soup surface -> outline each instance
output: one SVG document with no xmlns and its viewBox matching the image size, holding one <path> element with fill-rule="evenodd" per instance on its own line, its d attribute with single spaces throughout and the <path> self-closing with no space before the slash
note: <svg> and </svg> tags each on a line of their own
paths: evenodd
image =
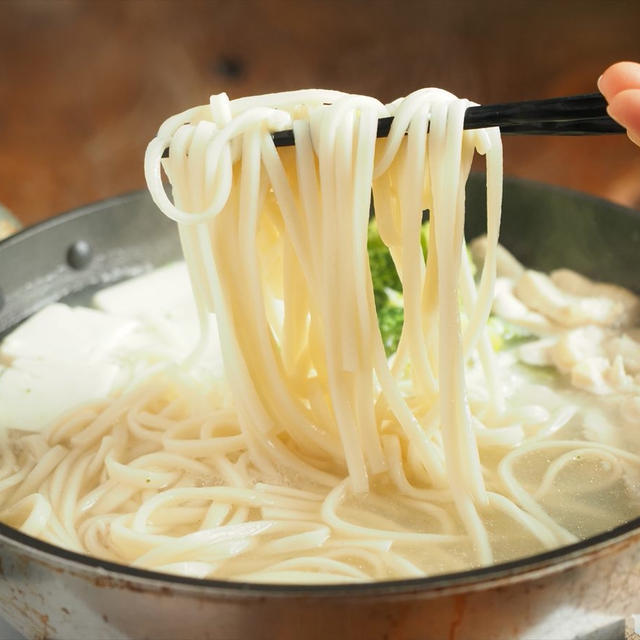
<svg viewBox="0 0 640 640">
<path fill-rule="evenodd" d="M 366 495 L 327 489 L 285 470 L 267 477 L 253 469 L 233 417 L 233 403 L 224 376 L 219 344 L 214 338 L 199 366 L 181 366 L 197 339 L 197 319 L 185 263 L 177 263 L 96 293 L 92 308 L 50 305 L 28 320 L 1 344 L 3 368 L 0 378 L 0 419 L 3 432 L 2 521 L 56 545 L 121 563 L 192 576 L 275 582 L 328 582 L 390 579 L 455 571 L 479 565 L 447 493 L 414 483 L 400 472 L 379 475 Z M 528 291 L 517 285 L 534 277 L 549 283 L 580 283 L 586 296 L 558 287 L 551 292 L 576 308 L 616 304 L 611 324 L 631 321 L 637 301 L 634 295 L 616 287 L 592 283 L 563 270 L 549 276 L 527 271 L 503 250 L 490 329 L 508 402 L 501 427 L 477 431 L 483 471 L 489 490 L 512 495 L 523 511 L 502 510 L 498 501 L 482 511 L 497 562 L 530 555 L 561 543 L 585 538 L 640 515 L 640 409 L 635 380 L 640 333 L 632 327 L 614 329 L 589 323 L 564 326 L 552 318 L 555 311 L 536 298 L 538 311 L 532 310 Z M 369 246 L 380 317 L 385 343 L 394 346 L 401 328 L 392 310 L 403 306 L 394 275 L 381 277 L 390 264 L 372 229 Z M 535 537 L 525 521 L 526 513 L 543 514 L 565 533 L 561 541 Z M 469 402 L 481 401 L 487 390 L 476 360 L 468 360 Z M 399 456 L 399 442 L 390 428 L 384 445 Z M 475 259 L 481 262 L 485 241 L 480 239 L 470 245 Z"/>
</svg>

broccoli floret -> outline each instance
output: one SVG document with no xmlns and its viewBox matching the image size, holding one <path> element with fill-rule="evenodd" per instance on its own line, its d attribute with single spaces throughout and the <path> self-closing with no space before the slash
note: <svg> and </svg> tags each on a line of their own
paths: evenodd
<svg viewBox="0 0 640 640">
<path fill-rule="evenodd" d="M 373 285 L 376 310 L 380 329 L 386 353 L 388 356 L 396 351 L 403 324 L 403 315 L 402 286 L 389 250 L 380 238 L 375 220 L 369 223 L 367 246 Z"/>
<path fill-rule="evenodd" d="M 388 356 L 394 353 L 397 349 L 402 329 L 404 317 L 404 308 L 391 305 L 385 305 L 378 313 L 378 321 L 384 345 L 385 351 Z"/>
<path fill-rule="evenodd" d="M 404 316 L 402 293 L 402 286 L 390 253 L 388 249 L 379 236 L 376 221 L 374 220 L 369 223 L 367 245 L 374 292 L 375 303 L 378 321 L 386 352 L 388 356 L 396 351 L 402 329 Z M 425 261 L 428 253 L 429 222 L 425 222 L 422 226 L 420 240 Z M 467 254 L 474 274 L 475 268 L 467 249 Z"/>
<path fill-rule="evenodd" d="M 388 249 L 379 236 L 375 220 L 369 223 L 367 248 L 373 284 L 376 309 L 378 314 L 387 302 L 387 297 L 386 289 L 402 292 L 402 286 L 390 253 Z"/>
<path fill-rule="evenodd" d="M 402 330 L 404 317 L 402 291 L 402 286 L 389 250 L 383 242 L 378 232 L 376 221 L 372 220 L 369 225 L 367 247 L 372 278 L 377 317 L 385 349 L 388 356 L 395 353 Z M 492 315 L 488 322 L 490 340 L 495 351 L 513 347 L 536 338 L 528 330 Z M 425 259 L 428 251 L 429 221 L 422 225 L 420 241 Z M 477 271 L 467 246 L 466 253 L 474 275 Z"/>
</svg>

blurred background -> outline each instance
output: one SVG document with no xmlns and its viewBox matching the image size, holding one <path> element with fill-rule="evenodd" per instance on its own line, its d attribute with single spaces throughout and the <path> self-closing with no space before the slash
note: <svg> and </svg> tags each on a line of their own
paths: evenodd
<svg viewBox="0 0 640 640">
<path fill-rule="evenodd" d="M 0 200 L 27 225 L 88 202 L 143 187 L 142 163 L 145 146 L 163 119 L 192 105 L 206 103 L 210 94 L 226 90 L 231 97 L 312 86 L 369 94 L 387 101 L 423 86 L 439 86 L 481 103 L 538 98 L 594 91 L 597 78 L 610 63 L 622 59 L 640 60 L 640 0 L 340 0 L 0 0 Z M 598 138 L 505 138 L 505 173 L 584 190 L 640 209 L 640 151 L 622 135 Z"/>
</svg>

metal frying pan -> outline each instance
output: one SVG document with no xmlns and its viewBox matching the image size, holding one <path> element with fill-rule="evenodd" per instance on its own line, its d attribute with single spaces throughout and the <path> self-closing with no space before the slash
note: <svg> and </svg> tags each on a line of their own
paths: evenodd
<svg viewBox="0 0 640 640">
<path fill-rule="evenodd" d="M 585 541 L 532 557 L 481 569 L 428 578 L 348 586 L 288 586 L 254 585 L 182 578 L 125 567 L 65 551 L 0 525 L 0 613 L 28 638 L 101 639 L 143 638 L 241 640 L 359 638 L 370 640 L 389 638 L 410 640 L 549 638 L 570 638 L 640 610 L 640 523 L 640 518 Z M 150 269 L 180 256 L 174 225 L 159 214 L 145 193 L 134 193 L 79 209 L 23 231 L 0 243 L 0 336 L 46 303 Z M 501 240 L 526 264 L 544 270 L 563 266 L 640 291 L 640 213 L 588 196 L 524 181 L 506 180 Z M 483 232 L 483 177 L 472 177 L 468 190 L 468 238 Z"/>
</svg>

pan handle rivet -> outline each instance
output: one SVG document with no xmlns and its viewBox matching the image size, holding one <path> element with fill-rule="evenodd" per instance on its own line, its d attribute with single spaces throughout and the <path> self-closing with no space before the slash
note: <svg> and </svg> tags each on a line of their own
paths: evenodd
<svg viewBox="0 0 640 640">
<path fill-rule="evenodd" d="M 92 260 L 92 250 L 90 244 L 84 240 L 78 240 L 71 245 L 68 250 L 66 256 L 68 265 L 73 268 L 79 270 L 86 268 Z"/>
</svg>

